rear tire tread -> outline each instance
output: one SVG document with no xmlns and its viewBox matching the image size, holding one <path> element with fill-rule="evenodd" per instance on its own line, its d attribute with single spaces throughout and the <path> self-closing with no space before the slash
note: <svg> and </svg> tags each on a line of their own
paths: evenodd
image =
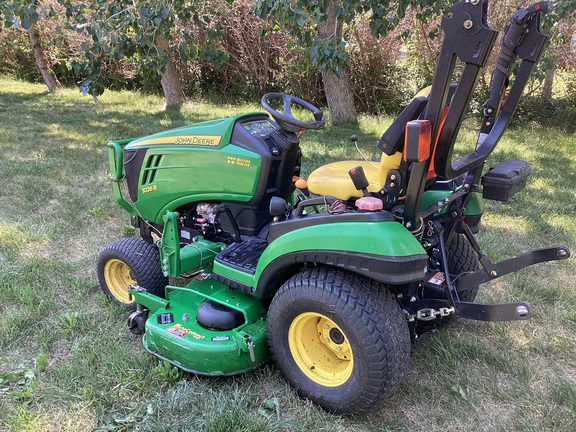
<svg viewBox="0 0 576 432">
<path fill-rule="evenodd" d="M 367 412 L 392 395 L 401 382 L 408 368 L 410 353 L 410 339 L 405 318 L 392 295 L 385 286 L 375 281 L 356 274 L 333 268 L 323 267 L 316 267 L 293 276 L 279 291 L 276 295 L 282 297 L 284 304 L 303 299 L 300 294 L 306 285 L 314 291 L 313 300 L 329 305 L 351 319 L 349 324 L 360 331 L 360 337 L 364 340 L 375 342 L 365 346 L 367 364 L 371 364 L 368 382 L 361 394 L 340 406 L 336 406 L 333 402 L 323 400 L 322 395 L 311 395 L 309 391 L 300 387 L 299 393 L 312 399 L 327 410 L 355 414 Z M 276 321 L 283 311 L 274 309 L 274 299 L 269 314 L 269 343 L 273 357 L 279 362 L 273 345 L 277 336 Z M 282 370 L 287 379 L 294 384 L 288 375 Z"/>
<path fill-rule="evenodd" d="M 448 264 L 448 268 L 451 275 L 458 276 L 464 273 L 474 272 L 479 269 L 479 265 L 476 253 L 464 235 L 460 234 L 452 236 L 447 246 Z M 475 300 L 479 289 L 479 285 L 461 291 L 457 289 L 460 301 L 471 302 Z"/>
</svg>

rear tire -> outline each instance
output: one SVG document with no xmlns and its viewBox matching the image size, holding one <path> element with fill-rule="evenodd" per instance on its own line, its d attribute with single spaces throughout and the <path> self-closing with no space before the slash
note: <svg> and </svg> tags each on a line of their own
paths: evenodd
<svg viewBox="0 0 576 432">
<path fill-rule="evenodd" d="M 101 289 L 113 301 L 125 307 L 132 308 L 135 304 L 134 300 L 128 291 L 130 285 L 137 285 L 157 296 L 164 297 L 164 289 L 169 279 L 162 274 L 160 259 L 158 250 L 155 246 L 137 238 L 123 238 L 107 246 L 99 255 L 97 266 L 98 278 Z"/>
<path fill-rule="evenodd" d="M 328 411 L 349 414 L 365 413 L 373 409 L 381 402 L 392 395 L 400 384 L 407 370 L 410 356 L 410 337 L 406 319 L 392 294 L 384 286 L 373 280 L 337 269 L 320 267 L 307 270 L 294 276 L 283 285 L 272 301 L 268 315 L 268 338 L 273 357 L 285 377 L 301 396 L 308 398 Z"/>
<path fill-rule="evenodd" d="M 447 247 L 448 267 L 450 273 L 453 278 L 461 275 L 465 273 L 469 273 L 478 270 L 479 266 L 477 256 L 469 242 L 463 234 L 454 234 L 450 239 Z M 461 290 L 458 287 L 458 281 L 456 280 L 455 285 L 460 301 L 469 302 L 473 302 L 477 295 L 479 289 L 479 285 Z"/>
</svg>

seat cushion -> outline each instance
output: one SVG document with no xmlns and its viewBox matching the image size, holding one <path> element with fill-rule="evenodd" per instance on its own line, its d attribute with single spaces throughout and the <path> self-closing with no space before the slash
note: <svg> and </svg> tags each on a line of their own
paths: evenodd
<svg viewBox="0 0 576 432">
<path fill-rule="evenodd" d="M 337 199 L 346 200 L 363 196 L 362 191 L 358 191 L 355 187 L 348 173 L 349 170 L 358 166 L 362 167 L 369 183 L 368 192 L 376 192 L 380 191 L 385 181 L 387 173 L 391 169 L 396 169 L 400 166 L 401 158 L 401 153 L 397 153 L 391 156 L 383 154 L 381 162 L 371 162 L 354 160 L 334 162 L 318 168 L 310 174 L 307 180 L 309 189 L 313 194 L 335 196 Z"/>
</svg>

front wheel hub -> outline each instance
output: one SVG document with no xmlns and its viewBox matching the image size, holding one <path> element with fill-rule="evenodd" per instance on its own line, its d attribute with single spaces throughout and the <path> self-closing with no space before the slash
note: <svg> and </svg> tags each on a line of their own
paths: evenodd
<svg viewBox="0 0 576 432">
<path fill-rule="evenodd" d="M 126 263 L 119 259 L 111 259 L 104 265 L 104 278 L 111 293 L 117 300 L 123 303 L 128 304 L 133 301 L 129 292 L 128 291 L 130 285 L 136 285 L 137 283 L 133 276 L 130 268 Z"/>
</svg>

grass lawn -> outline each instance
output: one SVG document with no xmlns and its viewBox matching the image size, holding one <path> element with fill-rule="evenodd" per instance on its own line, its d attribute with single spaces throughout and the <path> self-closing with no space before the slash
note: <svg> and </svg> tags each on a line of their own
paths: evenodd
<svg viewBox="0 0 576 432">
<path fill-rule="evenodd" d="M 115 203 L 108 177 L 107 140 L 136 137 L 173 127 L 259 108 L 255 106 L 218 106 L 192 101 L 179 112 L 163 112 L 162 98 L 126 92 L 106 92 L 97 104 L 70 89 L 48 94 L 43 87 L 0 77 L 0 431 L 194 431 L 419 431 L 573 431 L 576 420 L 576 259 L 538 265 L 482 286 L 478 300 L 488 302 L 530 300 L 535 316 L 528 322 L 492 323 L 458 320 L 439 334 L 432 335 L 413 346 L 410 370 L 398 392 L 377 411 L 362 419 L 331 415 L 297 396 L 271 364 L 239 377 L 214 379 L 185 374 L 160 362 L 144 350 L 139 339 L 125 329 L 126 311 L 108 302 L 97 285 L 95 261 L 101 248 L 129 233 L 127 214 Z M 488 202 L 479 243 L 494 261 L 537 248 L 563 243 L 576 250 L 576 136 L 534 123 L 511 128 L 489 160 L 490 164 L 516 157 L 529 161 L 533 170 L 526 189 L 507 203 Z M 367 117 L 361 119 L 360 130 L 336 129 L 308 133 L 303 137 L 304 175 L 323 163 L 343 158 L 359 158 L 348 137 L 358 132 L 360 149 L 368 157 L 377 157 L 375 140 L 392 119 Z M 460 135 L 469 146 L 475 139 L 475 130 L 468 124 Z"/>
</svg>

